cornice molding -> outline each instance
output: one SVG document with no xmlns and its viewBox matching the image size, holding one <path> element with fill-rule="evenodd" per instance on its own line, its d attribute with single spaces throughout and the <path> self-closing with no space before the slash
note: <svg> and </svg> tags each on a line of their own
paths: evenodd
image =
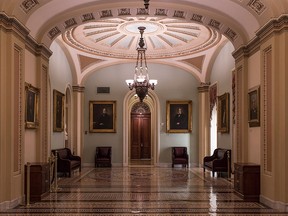
<svg viewBox="0 0 288 216">
<path fill-rule="evenodd" d="M 26 48 L 30 49 L 35 55 L 44 57 L 48 61 L 50 56 L 52 55 L 52 51 L 43 44 L 38 44 L 29 34 L 26 38 L 25 42 Z"/>
<path fill-rule="evenodd" d="M 18 20 L 14 17 L 10 17 L 5 14 L 4 12 L 0 12 L 0 28 L 4 29 L 5 31 L 14 33 L 21 38 L 22 38 L 25 44 L 27 49 L 28 49 L 36 55 L 40 55 L 44 57 L 48 60 L 51 55 L 52 55 L 52 51 L 48 48 L 42 44 L 37 43 L 29 34 L 29 29 Z"/>
<path fill-rule="evenodd" d="M 198 89 L 198 93 L 209 92 L 210 83 L 201 83 L 199 87 L 196 89 Z"/>
<path fill-rule="evenodd" d="M 24 38 L 29 34 L 29 30 L 19 21 L 14 17 L 9 17 L 6 13 L 2 12 L 0 12 L 0 27 L 5 29 L 7 31 L 12 31 L 16 32 L 23 38 Z"/>
<path fill-rule="evenodd" d="M 285 14 L 276 19 L 272 19 L 266 24 L 256 32 L 256 36 L 246 45 L 244 45 L 238 49 L 233 52 L 233 57 L 235 58 L 236 62 L 245 57 L 252 55 L 255 51 L 259 50 L 261 45 L 265 40 L 267 38 L 271 36 L 272 34 L 281 32 L 285 30 L 288 30 L 288 15 Z"/>
</svg>

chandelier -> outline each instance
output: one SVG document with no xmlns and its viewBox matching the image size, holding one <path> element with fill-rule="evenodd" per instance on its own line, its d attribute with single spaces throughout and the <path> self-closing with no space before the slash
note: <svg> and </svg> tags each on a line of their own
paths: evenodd
<svg viewBox="0 0 288 216">
<path fill-rule="evenodd" d="M 146 96 L 148 94 L 148 90 L 149 88 L 153 90 L 154 90 L 155 85 L 157 85 L 157 80 L 152 80 L 149 79 L 148 70 L 145 53 L 147 48 L 143 46 L 145 46 L 145 45 L 143 37 L 144 30 L 147 28 L 142 26 L 137 28 L 139 29 L 141 35 L 137 49 L 136 49 L 138 53 L 137 56 L 137 60 L 135 68 L 134 79 L 132 80 L 133 79 L 126 80 L 127 85 L 128 85 L 131 91 L 134 87 L 135 88 L 137 96 L 139 97 L 141 103 L 143 100 Z"/>
<path fill-rule="evenodd" d="M 149 1 L 151 0 L 144 0 L 144 5 L 145 9 L 148 9 L 149 5 Z"/>
</svg>

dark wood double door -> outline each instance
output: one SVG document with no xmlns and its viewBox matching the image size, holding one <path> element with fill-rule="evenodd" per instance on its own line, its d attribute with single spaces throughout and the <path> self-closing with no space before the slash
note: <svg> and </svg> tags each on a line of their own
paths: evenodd
<svg viewBox="0 0 288 216">
<path fill-rule="evenodd" d="M 148 114 L 133 114 L 132 112 L 131 117 L 131 158 L 132 160 L 151 159 L 151 117 L 150 113 Z"/>
</svg>

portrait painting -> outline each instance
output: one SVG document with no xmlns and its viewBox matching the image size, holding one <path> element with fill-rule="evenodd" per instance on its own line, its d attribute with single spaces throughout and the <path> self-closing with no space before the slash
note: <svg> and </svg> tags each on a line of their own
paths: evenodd
<svg viewBox="0 0 288 216">
<path fill-rule="evenodd" d="M 190 100 L 186 101 L 167 101 L 166 104 L 166 115 L 167 113 L 166 120 L 166 129 L 167 133 L 188 133 L 192 131 L 192 102 L 193 101 Z"/>
<path fill-rule="evenodd" d="M 249 89 L 248 96 L 248 119 L 249 127 L 256 127 L 260 126 L 260 87 L 259 86 Z"/>
<path fill-rule="evenodd" d="M 93 133 L 115 133 L 116 131 L 116 101 L 90 101 L 89 108 L 89 131 Z"/>
<path fill-rule="evenodd" d="M 38 118 L 39 100 L 39 89 L 35 87 L 34 88 L 31 84 L 25 83 L 26 102 L 25 105 L 25 127 L 28 129 L 34 129 L 38 127 L 39 125 Z"/>
<path fill-rule="evenodd" d="M 229 97 L 229 93 L 224 93 L 223 95 L 219 96 L 218 95 L 217 108 L 217 131 L 223 133 L 229 133 L 230 117 L 230 106 Z"/>
<path fill-rule="evenodd" d="M 64 130 L 64 109 L 65 95 L 62 93 L 54 89 L 53 92 L 53 131 L 56 132 L 63 132 Z"/>
</svg>

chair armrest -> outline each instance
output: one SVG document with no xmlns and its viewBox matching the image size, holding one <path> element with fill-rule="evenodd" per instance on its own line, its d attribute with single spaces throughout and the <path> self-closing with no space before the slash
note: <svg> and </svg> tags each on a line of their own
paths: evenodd
<svg viewBox="0 0 288 216">
<path fill-rule="evenodd" d="M 72 155 L 70 155 L 69 158 L 70 160 L 74 160 L 81 161 L 81 157 Z"/>
<path fill-rule="evenodd" d="M 216 159 L 217 158 L 213 155 L 211 156 L 205 156 L 204 158 L 204 162 L 212 161 Z"/>
</svg>

